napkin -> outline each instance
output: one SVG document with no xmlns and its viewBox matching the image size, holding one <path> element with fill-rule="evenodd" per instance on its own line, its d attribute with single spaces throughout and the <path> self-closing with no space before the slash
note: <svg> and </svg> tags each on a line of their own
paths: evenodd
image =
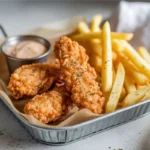
<svg viewBox="0 0 150 150">
<path fill-rule="evenodd" d="M 109 20 L 111 25 L 111 29 L 114 31 L 121 32 L 132 32 L 134 33 L 134 37 L 133 38 L 130 42 L 136 49 L 140 46 L 145 46 L 150 52 L 150 3 L 146 2 L 127 2 L 124 1 L 120 2 L 119 6 L 115 13 L 111 16 Z"/>
</svg>

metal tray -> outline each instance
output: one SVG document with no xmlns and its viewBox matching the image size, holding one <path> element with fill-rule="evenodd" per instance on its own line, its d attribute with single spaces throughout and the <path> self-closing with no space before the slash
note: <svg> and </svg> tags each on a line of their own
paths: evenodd
<svg viewBox="0 0 150 150">
<path fill-rule="evenodd" d="M 39 127 L 31 124 L 24 118 L 15 112 L 14 111 L 3 97 L 0 97 L 1 100 L 7 107 L 16 117 L 34 139 L 42 143 L 52 145 L 64 145 L 90 136 L 103 131 L 112 127 L 114 127 L 138 118 L 144 115 L 150 111 L 150 100 L 144 101 L 140 103 L 118 110 L 114 112 L 85 122 L 75 125 L 67 127 L 55 128 L 49 128 Z"/>
<path fill-rule="evenodd" d="M 55 128 L 47 128 L 36 126 L 31 124 L 24 118 L 20 115 L 15 112 L 8 103 L 3 97 L 0 97 L 0 99 L 5 105 L 25 128 L 34 139 L 42 143 L 52 145 L 64 145 L 93 135 L 97 133 L 122 124 L 138 118 L 144 115 L 149 112 L 150 112 L 150 100 L 144 101 L 134 105 L 121 109 L 109 114 L 106 114 L 102 116 L 85 122 L 75 125 L 67 127 Z M 7 35 L 5 31 L 1 25 L 0 29 L 5 37 L 7 37 Z"/>
</svg>

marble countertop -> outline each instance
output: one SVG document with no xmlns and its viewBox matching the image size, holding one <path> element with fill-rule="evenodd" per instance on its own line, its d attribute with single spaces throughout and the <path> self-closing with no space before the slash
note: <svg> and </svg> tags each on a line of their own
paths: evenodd
<svg viewBox="0 0 150 150">
<path fill-rule="evenodd" d="M 126 124 L 117 127 L 103 132 L 93 136 L 77 142 L 64 146 L 57 146 L 59 147 L 44 145 L 39 143 L 34 140 L 26 131 L 20 124 L 16 119 L 7 109 L 0 101 L 0 150 L 50 150 L 48 149 L 55 150 L 85 150 L 119 150 L 119 148 L 125 150 L 150 150 L 150 141 L 149 143 L 150 135 L 150 114 Z M 89 18 L 93 15 L 97 13 L 101 13 L 105 18 L 110 16 L 117 6 L 117 2 L 99 2 L 95 3 L 89 2 L 82 3 L 78 2 L 71 3 L 71 2 L 36 2 L 21 2 L 0 2 L 0 23 L 4 26 L 7 31 L 9 35 L 17 34 L 28 30 L 49 22 L 62 19 L 67 18 L 78 15 L 85 15 Z"/>
</svg>

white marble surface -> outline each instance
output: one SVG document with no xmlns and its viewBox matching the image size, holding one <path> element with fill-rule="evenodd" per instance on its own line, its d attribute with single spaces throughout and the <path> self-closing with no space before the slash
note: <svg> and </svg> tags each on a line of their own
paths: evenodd
<svg viewBox="0 0 150 150">
<path fill-rule="evenodd" d="M 64 146 L 59 146 L 59 147 L 44 145 L 37 142 L 33 139 L 31 137 L 26 131 L 18 122 L 12 114 L 3 106 L 0 101 L 0 150 L 50 150 L 48 149 L 55 150 L 85 150 L 83 149 L 89 150 L 93 149 L 94 150 L 117 150 L 120 148 L 124 150 L 150 150 L 150 141 L 149 143 L 150 135 L 150 114 L 137 120 L 131 122 L 109 130 L 96 135 L 74 143 Z M 44 3 L 40 2 L 36 3 L 37 2 L 12 2 L 0 2 L 0 21 L 6 29 L 10 35 L 19 33 L 23 32 L 40 25 L 46 23 L 60 19 L 71 17 L 75 15 L 79 15 L 83 14 L 89 17 L 96 13 L 103 13 L 104 17 L 108 17 L 116 7 L 117 4 L 114 2 L 100 3 L 82 3 L 76 2 L 71 4 L 70 2 L 65 3 L 59 2 L 55 3 L 45 2 Z"/>
</svg>

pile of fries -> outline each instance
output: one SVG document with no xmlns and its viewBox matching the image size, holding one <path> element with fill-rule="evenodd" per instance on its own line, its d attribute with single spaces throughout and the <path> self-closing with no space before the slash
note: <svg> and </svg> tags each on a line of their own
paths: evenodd
<svg viewBox="0 0 150 150">
<path fill-rule="evenodd" d="M 140 47 L 137 51 L 127 42 L 133 38 L 133 33 L 121 33 L 111 32 L 109 22 L 105 22 L 102 28 L 100 27 L 102 20 L 102 15 L 97 15 L 93 17 L 92 22 L 89 27 L 86 22 L 80 22 L 78 26 L 78 31 L 70 37 L 85 47 L 89 56 L 89 62 L 95 69 L 97 73 L 97 80 L 100 84 L 103 93 L 106 99 L 105 109 L 105 113 L 109 113 L 114 111 L 123 107 L 129 106 L 150 98 L 150 55 L 148 51 L 147 51 L 145 47 Z"/>
</svg>

